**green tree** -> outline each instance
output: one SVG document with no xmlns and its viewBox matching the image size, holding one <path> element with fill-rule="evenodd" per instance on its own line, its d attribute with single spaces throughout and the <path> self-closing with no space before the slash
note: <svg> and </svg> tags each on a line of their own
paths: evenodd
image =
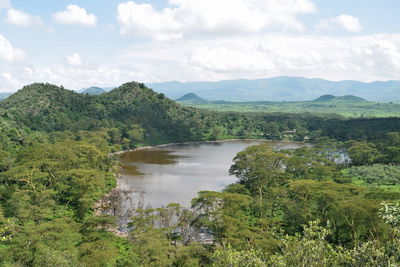
<svg viewBox="0 0 400 267">
<path fill-rule="evenodd" d="M 224 133 L 224 129 L 221 127 L 215 126 L 217 127 L 213 127 L 210 132 L 209 136 L 210 140 L 216 140 L 220 139 L 221 135 Z"/>
<path fill-rule="evenodd" d="M 133 124 L 129 129 L 127 132 L 127 137 L 129 138 L 130 142 L 130 146 L 133 147 L 138 146 L 136 145 L 144 141 L 145 133 L 145 131 L 140 124 Z"/>
<path fill-rule="evenodd" d="M 281 254 L 275 254 L 269 259 L 268 266 L 316 266 L 339 266 L 343 259 L 341 254 L 336 250 L 334 246 L 327 241 L 330 233 L 329 228 L 321 227 L 319 221 L 313 221 L 309 223 L 309 225 L 304 227 L 304 231 L 303 235 L 288 236 L 284 236 L 281 250 Z"/>
<path fill-rule="evenodd" d="M 367 142 L 357 142 L 353 141 L 348 144 L 347 152 L 349 155 L 352 164 L 357 166 L 362 165 L 370 165 L 376 162 L 381 156 L 380 152 L 378 150 L 374 145 L 366 143 Z"/>
<path fill-rule="evenodd" d="M 229 171 L 230 174 L 239 178 L 239 182 L 247 186 L 251 192 L 258 194 L 258 199 L 261 215 L 263 215 L 263 204 L 265 200 L 269 201 L 271 214 L 272 218 L 274 214 L 274 208 L 281 194 L 278 188 L 285 183 L 288 178 L 284 170 L 284 164 L 288 157 L 283 153 L 272 150 L 270 146 L 266 145 L 260 145 L 258 146 L 252 146 L 247 148 L 243 151 L 238 153 L 234 159 L 234 162 Z"/>
</svg>

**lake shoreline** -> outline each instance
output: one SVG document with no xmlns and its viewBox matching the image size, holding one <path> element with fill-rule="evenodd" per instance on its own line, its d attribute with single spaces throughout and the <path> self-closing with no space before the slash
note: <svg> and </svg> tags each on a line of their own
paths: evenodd
<svg viewBox="0 0 400 267">
<path fill-rule="evenodd" d="M 257 139 L 221 139 L 221 140 L 199 141 L 183 142 L 162 144 L 156 145 L 139 147 L 132 149 L 120 151 L 112 153 L 109 154 L 112 155 L 121 155 L 125 153 L 133 152 L 137 151 L 146 150 L 157 148 L 161 148 L 170 146 L 179 145 L 188 145 L 205 144 L 209 144 L 226 142 L 235 141 L 245 141 L 266 142 L 277 142 L 291 144 L 311 144 L 310 142 L 306 142 L 286 141 L 279 140 Z"/>
<path fill-rule="evenodd" d="M 210 176 L 201 173 L 202 184 L 195 175 L 177 172 L 176 173 L 170 172 L 168 181 L 173 181 L 174 174 L 181 179 L 180 175 L 186 179 L 194 179 L 186 184 L 184 180 L 180 180 L 179 187 L 185 187 L 184 193 L 190 192 L 190 198 L 183 195 L 179 188 L 179 198 L 176 198 L 176 190 L 170 190 L 174 186 L 168 185 L 163 187 L 163 182 L 158 180 L 157 185 L 159 188 L 160 193 L 154 194 L 153 190 L 154 186 L 151 183 L 147 185 L 141 180 L 136 183 L 125 183 L 123 170 L 123 166 L 115 173 L 116 187 L 107 194 L 103 196 L 102 200 L 98 202 L 97 208 L 98 208 L 97 214 L 110 214 L 109 210 L 100 209 L 103 206 L 114 206 L 112 205 L 104 205 L 104 203 L 111 203 L 113 194 L 120 194 L 121 198 L 121 203 L 116 205 L 121 209 L 122 213 L 116 216 L 118 219 L 118 227 L 111 230 L 118 235 L 125 235 L 125 227 L 126 221 L 129 216 L 126 216 L 127 212 L 141 201 L 143 206 L 150 204 L 152 207 L 160 207 L 169 203 L 179 203 L 184 207 L 190 206 L 190 199 L 193 199 L 198 191 L 206 190 L 217 191 L 223 190 L 225 186 L 234 182 L 229 180 L 226 182 L 225 172 L 231 166 L 224 163 L 219 162 L 218 165 L 225 164 L 223 173 L 214 167 L 212 171 L 215 177 L 224 178 L 220 180 L 212 178 L 212 183 L 206 179 Z M 230 143 L 229 147 L 244 146 L 235 152 L 229 149 L 217 158 L 229 157 L 229 162 L 236 154 L 236 153 L 242 151 L 245 147 L 260 144 L 269 144 L 273 147 L 286 149 L 284 148 L 313 145 L 308 142 L 280 141 L 261 139 L 224 139 L 222 140 L 202 141 L 190 142 L 172 143 L 149 146 L 144 146 L 133 149 L 116 152 L 109 155 L 115 155 L 117 159 L 120 156 L 124 157 L 124 154 L 137 151 L 155 151 L 162 150 L 170 151 L 180 150 L 182 146 L 190 146 L 197 151 L 196 154 L 201 151 L 201 147 L 205 147 L 207 153 L 211 152 L 215 157 L 215 152 L 225 148 L 218 144 Z M 170 194 L 164 194 L 166 190 L 174 196 L 174 199 L 161 203 L 158 196 L 165 195 L 167 199 Z M 135 192 L 141 192 L 146 194 L 146 199 L 139 199 Z M 194 192 L 191 184 L 199 183 L 199 187 L 196 187 Z M 163 165 L 163 163 L 151 162 L 152 166 Z M 164 168 L 154 173 L 169 172 Z M 155 179 L 147 171 L 148 175 L 147 179 Z M 207 187 L 203 186 L 204 181 L 208 183 Z M 233 153 L 226 157 L 226 153 Z M 199 159 L 204 160 L 206 156 Z M 212 165 L 216 162 L 212 160 Z M 222 182 L 223 187 L 219 187 Z M 194 167 L 185 167 L 194 169 Z"/>
</svg>

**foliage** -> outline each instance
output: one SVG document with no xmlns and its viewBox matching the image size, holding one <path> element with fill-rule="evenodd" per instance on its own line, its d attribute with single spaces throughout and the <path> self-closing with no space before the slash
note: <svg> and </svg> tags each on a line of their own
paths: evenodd
<svg viewBox="0 0 400 267">
<path fill-rule="evenodd" d="M 396 165 L 375 164 L 370 166 L 362 166 L 352 167 L 347 170 L 347 174 L 354 179 L 360 180 L 368 184 L 377 185 L 400 185 L 400 166 Z"/>
<path fill-rule="evenodd" d="M 393 226 L 394 227 L 400 228 L 400 202 L 395 203 L 397 204 L 383 203 L 384 207 L 379 210 L 382 218 L 386 221 L 385 222 Z"/>
<path fill-rule="evenodd" d="M 333 266 L 338 265 L 341 261 L 342 256 L 340 253 L 341 248 L 337 252 L 335 247 L 326 240 L 331 233 L 329 229 L 321 226 L 319 221 L 313 221 L 309 223 L 309 225 L 304 227 L 304 231 L 303 235 L 287 236 L 283 237 L 281 254 L 272 255 L 269 261 L 269 265 L 274 266 Z"/>
<path fill-rule="evenodd" d="M 198 266 L 200 262 L 206 253 L 205 249 L 197 244 L 192 244 L 190 237 L 190 224 L 193 218 L 193 214 L 188 210 L 181 207 L 177 204 L 169 204 L 166 208 L 148 209 L 137 209 L 135 214 L 132 218 L 130 225 L 131 229 L 129 238 L 134 245 L 134 250 L 138 257 L 138 262 L 140 266 L 187 266 Z"/>
<path fill-rule="evenodd" d="M 81 141 L 66 140 L 52 144 L 47 143 L 21 147 L 14 153 L 14 161 L 8 161 L 7 167 L 0 170 L 0 208 L 1 212 L 0 225 L 1 232 L 0 257 L 5 262 L 12 262 L 25 266 L 78 266 L 85 261 L 87 266 L 98 266 L 106 262 L 114 262 L 119 253 L 113 241 L 117 237 L 99 227 L 104 224 L 98 220 L 93 223 L 90 231 L 86 230 L 91 215 L 96 202 L 104 194 L 115 185 L 115 178 L 113 173 L 115 161 L 110 160 L 109 156 L 94 145 Z M 90 254 L 88 260 L 84 257 Z"/>
<path fill-rule="evenodd" d="M 256 267 L 267 266 L 263 258 L 263 254 L 258 251 L 252 250 L 254 249 L 248 250 L 235 250 L 229 245 L 224 248 L 220 248 L 215 251 L 212 257 L 212 262 L 213 262 L 212 266 L 222 266 L 243 267 Z"/>
<path fill-rule="evenodd" d="M 377 161 L 377 159 L 382 156 L 381 155 L 379 151 L 371 144 L 370 144 L 363 142 L 353 142 L 355 141 L 348 143 L 348 147 L 346 151 L 351 159 L 352 164 L 357 166 L 362 165 L 369 165 Z"/>
</svg>

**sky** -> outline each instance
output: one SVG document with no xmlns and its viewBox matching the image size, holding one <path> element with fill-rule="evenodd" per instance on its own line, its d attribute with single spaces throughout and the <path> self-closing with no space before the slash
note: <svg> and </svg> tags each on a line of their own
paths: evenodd
<svg viewBox="0 0 400 267">
<path fill-rule="evenodd" d="M 151 82 L 176 81 L 208 81 L 265 78 L 279 76 L 298 76 L 336 80 L 357 80 L 361 81 L 400 80 L 400 0 L 394 0 L 155 0 L 120 1 L 116 0 L 34 0 L 0 0 L 0 92 L 12 92 L 34 82 L 48 82 L 74 90 L 93 86 L 108 87 L 117 86 L 128 81 Z"/>
</svg>

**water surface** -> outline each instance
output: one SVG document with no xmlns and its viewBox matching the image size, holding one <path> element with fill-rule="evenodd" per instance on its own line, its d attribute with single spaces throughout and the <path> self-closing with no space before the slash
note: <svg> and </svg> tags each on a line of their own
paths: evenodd
<svg viewBox="0 0 400 267">
<path fill-rule="evenodd" d="M 123 174 L 120 183 L 121 190 L 134 190 L 140 193 L 141 199 L 141 203 L 144 207 L 148 206 L 157 207 L 165 206 L 169 203 L 178 203 L 189 208 L 191 199 L 197 196 L 197 192 L 203 190 L 220 191 L 230 184 L 235 182 L 236 178 L 229 175 L 228 171 L 236 154 L 251 145 L 256 145 L 261 143 L 261 141 L 222 141 L 224 142 L 187 144 L 177 145 L 171 145 L 124 153 L 121 157 L 123 165 Z M 269 142 L 272 146 L 284 149 L 302 147 L 306 144 L 275 142 Z"/>
</svg>

